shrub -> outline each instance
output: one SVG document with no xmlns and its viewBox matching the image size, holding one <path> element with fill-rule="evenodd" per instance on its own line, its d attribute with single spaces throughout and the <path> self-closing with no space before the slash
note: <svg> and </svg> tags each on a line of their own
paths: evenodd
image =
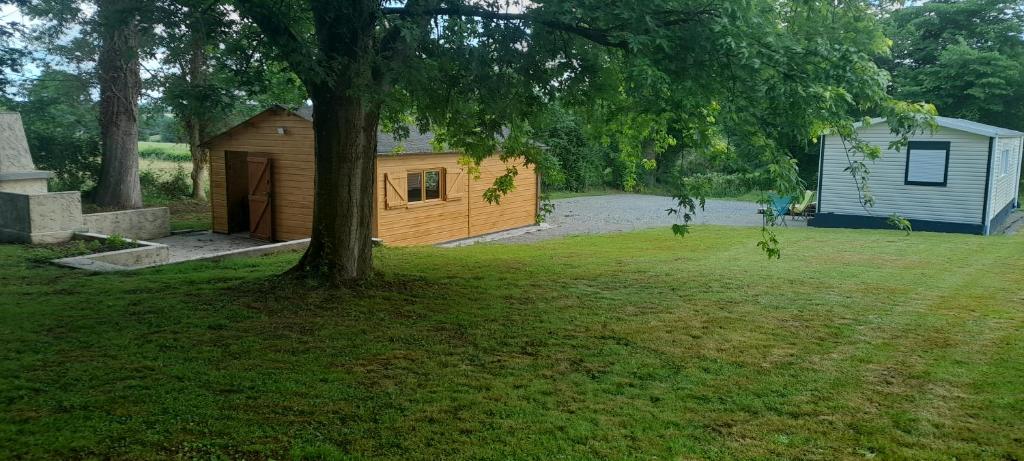
<svg viewBox="0 0 1024 461">
<path fill-rule="evenodd" d="M 165 173 L 152 170 L 143 170 L 140 174 L 140 180 L 143 192 L 149 198 L 172 200 L 183 198 L 191 197 L 191 181 L 189 175 L 185 170 L 182 165 L 178 165 L 172 173 Z"/>
<path fill-rule="evenodd" d="M 737 197 L 749 193 L 755 189 L 753 186 L 749 177 L 745 175 L 735 174 L 726 174 L 713 172 L 711 173 L 697 174 L 686 177 L 684 181 L 690 184 L 698 185 L 708 197 Z"/>
<path fill-rule="evenodd" d="M 53 260 L 98 253 L 114 251 L 138 247 L 138 245 L 117 234 L 113 234 L 104 240 L 73 240 L 59 244 L 33 245 L 28 245 L 27 260 L 36 263 L 46 263 Z"/>
<path fill-rule="evenodd" d="M 549 177 L 550 185 L 563 190 L 578 192 L 601 186 L 604 181 L 604 174 L 606 159 L 605 149 L 590 143 L 584 133 L 582 122 L 570 113 L 555 106 L 546 115 L 545 126 L 539 134 L 539 139 L 546 147 L 547 153 L 557 159 L 560 169 L 556 176 Z"/>
</svg>

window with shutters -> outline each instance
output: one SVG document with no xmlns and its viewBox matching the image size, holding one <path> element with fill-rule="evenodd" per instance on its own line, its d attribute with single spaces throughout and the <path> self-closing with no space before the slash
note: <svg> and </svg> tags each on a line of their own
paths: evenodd
<svg viewBox="0 0 1024 461">
<path fill-rule="evenodd" d="M 905 179 L 905 184 L 909 185 L 932 186 L 946 186 L 948 174 L 948 165 L 950 153 L 950 142 L 920 141 L 911 141 L 908 146 Z"/>
<path fill-rule="evenodd" d="M 407 180 L 407 202 L 411 204 L 419 202 L 436 201 L 442 199 L 443 175 L 441 169 L 408 171 L 406 176 Z"/>
</svg>

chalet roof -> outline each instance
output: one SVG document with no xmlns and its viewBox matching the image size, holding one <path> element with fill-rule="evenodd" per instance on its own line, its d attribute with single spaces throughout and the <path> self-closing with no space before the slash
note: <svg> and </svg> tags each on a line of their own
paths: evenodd
<svg viewBox="0 0 1024 461">
<path fill-rule="evenodd" d="M 378 139 L 377 152 L 381 154 L 392 153 L 399 151 L 405 153 L 414 153 L 435 152 L 433 145 L 434 135 L 432 132 L 421 133 L 414 127 L 410 127 L 410 137 L 400 140 L 396 139 L 392 134 L 381 130 L 378 131 Z M 311 122 L 313 121 L 313 107 L 308 105 L 292 111 L 296 115 Z"/>
<path fill-rule="evenodd" d="M 937 116 L 935 119 L 937 125 L 943 127 L 980 135 L 990 137 L 1014 137 L 1024 135 L 1022 132 L 1010 129 L 998 127 L 968 120 L 955 118 Z M 886 118 L 874 118 L 870 121 L 873 124 L 884 122 Z M 859 128 L 862 124 L 858 122 L 854 126 Z"/>
<path fill-rule="evenodd" d="M 378 131 L 378 137 L 377 154 L 389 154 L 398 152 L 407 153 L 430 153 L 436 151 L 432 143 L 434 136 L 433 132 L 420 133 L 415 127 L 411 127 L 409 137 L 401 140 L 396 139 L 393 135 L 384 131 Z M 273 105 L 241 123 L 211 137 L 201 143 L 204 147 L 217 139 L 240 127 L 248 125 L 255 119 L 268 112 L 275 111 L 285 111 L 308 121 L 312 123 L 312 106 L 307 106 L 294 110 L 289 109 L 280 105 Z"/>
</svg>

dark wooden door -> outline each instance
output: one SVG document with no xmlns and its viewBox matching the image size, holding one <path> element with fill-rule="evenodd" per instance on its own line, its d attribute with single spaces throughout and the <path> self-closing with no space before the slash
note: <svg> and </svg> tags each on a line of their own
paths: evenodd
<svg viewBox="0 0 1024 461">
<path fill-rule="evenodd" d="M 257 157 L 249 156 L 248 161 L 249 217 L 251 237 L 264 240 L 272 240 L 273 233 L 272 222 L 273 211 L 272 206 L 272 165 L 270 159 L 265 157 Z"/>
<path fill-rule="evenodd" d="M 249 194 L 247 152 L 226 151 L 225 156 L 226 190 L 227 195 L 228 233 L 249 232 L 249 207 L 248 198 Z"/>
</svg>

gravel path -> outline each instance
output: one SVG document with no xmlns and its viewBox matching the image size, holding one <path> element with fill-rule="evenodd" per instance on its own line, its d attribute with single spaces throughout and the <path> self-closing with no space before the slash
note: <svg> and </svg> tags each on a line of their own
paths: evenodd
<svg viewBox="0 0 1024 461">
<path fill-rule="evenodd" d="M 630 194 L 616 194 L 612 195 L 573 198 L 553 201 L 556 210 L 547 220 L 553 227 L 545 230 L 501 240 L 510 243 L 527 243 L 570 235 L 612 233 L 658 227 L 667 227 L 675 223 L 681 223 L 681 217 L 666 214 L 667 209 L 675 206 L 675 201 L 670 197 Z M 710 224 L 740 226 L 761 226 L 763 217 L 757 212 L 759 206 L 755 203 L 723 200 L 708 200 L 705 209 L 697 213 L 691 224 Z M 788 226 L 805 226 L 804 221 L 793 221 L 787 217 Z"/>
</svg>

